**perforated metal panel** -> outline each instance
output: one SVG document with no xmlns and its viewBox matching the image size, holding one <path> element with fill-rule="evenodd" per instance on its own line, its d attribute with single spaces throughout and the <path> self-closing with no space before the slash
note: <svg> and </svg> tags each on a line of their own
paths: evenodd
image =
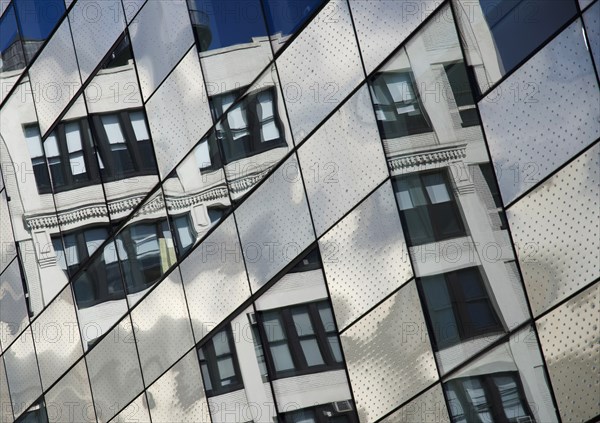
<svg viewBox="0 0 600 423">
<path fill-rule="evenodd" d="M 600 136 L 600 91 L 582 33 L 582 24 L 577 20 L 479 103 L 483 123 L 494 163 L 497 169 L 499 186 L 505 203 L 509 203 L 526 190 L 533 186 L 563 163 L 594 141 Z"/>
<path fill-rule="evenodd" d="M 46 389 L 60 377 L 83 353 L 79 329 L 77 321 L 73 298 L 70 286 L 67 286 L 56 298 L 39 316 L 32 325 L 36 350 L 42 382 L 42 386 Z"/>
<path fill-rule="evenodd" d="M 558 403 L 560 414 L 564 422 L 586 421 L 600 414 L 600 380 L 598 376 L 598 362 L 600 358 L 600 342 L 598 329 L 600 322 L 598 307 L 600 299 L 600 285 L 597 281 L 593 286 L 542 318 L 537 323 L 541 346 L 543 350 L 555 395 Z"/>
<path fill-rule="evenodd" d="M 123 15 L 123 8 L 120 0 L 104 0 L 100 1 L 78 1 L 69 14 L 69 19 L 82 80 L 85 82 L 119 36 L 125 30 L 125 19 Z"/>
<path fill-rule="evenodd" d="M 320 239 L 319 243 L 323 258 L 323 264 L 338 325 L 342 329 L 355 320 L 391 292 L 410 279 L 413 274 L 391 185 L 388 181 Z"/>
<path fill-rule="evenodd" d="M 40 132 L 43 136 L 69 102 L 76 92 L 81 86 L 81 82 L 74 48 L 69 27 L 69 22 L 66 18 L 48 42 L 29 70 L 29 75 L 39 122 Z"/>
<path fill-rule="evenodd" d="M 10 395 L 8 385 L 4 364 L 4 360 L 0 357 L 0 418 L 2 422 L 12 423 L 14 420 L 12 412 L 12 408 Z"/>
<path fill-rule="evenodd" d="M 320 12 L 276 61 L 287 106 L 292 130 L 296 144 L 300 141 L 335 107 L 340 104 L 341 100 L 364 78 L 356 40 L 354 34 L 346 1 L 332 0 Z"/>
<path fill-rule="evenodd" d="M 600 143 L 597 144 L 509 209 L 507 213 L 524 279 L 534 315 L 537 315 L 575 291 L 600 276 L 600 236 L 599 215 L 600 193 L 598 187 L 600 183 Z"/>
<path fill-rule="evenodd" d="M 415 284 L 411 282 L 397 292 L 341 335 L 341 339 L 357 408 L 361 421 L 374 421 L 405 401 L 436 380 L 437 376 L 435 363 Z"/>
<path fill-rule="evenodd" d="M 597 2 L 585 12 L 583 18 L 587 35 L 589 40 L 589 48 L 592 54 L 596 67 L 600 66 L 600 3 Z"/>
<path fill-rule="evenodd" d="M 240 206 L 235 212 L 244 255 L 249 275 L 252 291 L 256 290 L 265 283 L 309 245 L 315 238 L 297 159 L 295 153 L 279 167 L 271 177 L 267 180 L 247 199 Z"/>
<path fill-rule="evenodd" d="M 388 176 L 387 166 L 366 84 L 334 114 L 297 152 L 303 171 L 310 206 L 318 237 L 322 234 Z"/>
<path fill-rule="evenodd" d="M 2 303 L 0 310 L 0 343 L 2 347 L 1 351 L 7 347 L 21 332 L 29 322 L 27 309 L 18 259 L 16 259 L 0 274 L 0 296 Z"/>
<path fill-rule="evenodd" d="M 162 373 L 188 350 L 194 343 L 190 322 L 179 273 L 176 268 L 169 276 L 162 281 L 159 286 L 132 311 L 131 316 L 134 327 L 145 384 L 149 385 Z"/>
<path fill-rule="evenodd" d="M 195 335 L 197 342 L 217 324 L 230 314 L 251 295 L 234 221 L 231 215 L 183 261 L 180 267 Z"/>
<path fill-rule="evenodd" d="M 195 49 L 191 49 L 173 72 L 146 105 L 146 108 L 160 175 L 164 178 L 199 140 L 209 128 L 212 122 L 198 57 Z"/>
<path fill-rule="evenodd" d="M 6 367 L 6 372 L 13 408 L 14 415 L 18 417 L 22 413 L 40 396 L 42 392 L 33 342 L 31 329 L 28 327 L 3 355 Z"/>
<path fill-rule="evenodd" d="M 385 423 L 441 423 L 450 421 L 446 404 L 440 384 L 437 384 L 380 422 Z"/>
<path fill-rule="evenodd" d="M 96 418 L 92 400 L 88 376 L 85 361 L 81 360 L 55 385 L 45 394 L 46 407 L 49 422 L 64 423 L 95 422 Z"/>
<path fill-rule="evenodd" d="M 9 210 L 7 202 L 7 192 L 3 190 L 0 194 L 0 244 L 2 247 L 0 251 L 0 272 L 1 274 L 16 256 L 16 247 L 14 241 L 10 218 L 9 215 Z"/>
<path fill-rule="evenodd" d="M 125 14 L 126 20 L 129 23 L 136 15 L 144 5 L 146 2 L 146 0 L 122 0 L 122 2 Z"/>
<path fill-rule="evenodd" d="M 355 0 L 350 0 L 350 6 L 367 74 L 374 70 L 411 32 L 439 6 L 441 2 L 430 0 L 377 0 L 373 1 Z M 447 13 L 451 13 L 448 8 Z"/>
<path fill-rule="evenodd" d="M 479 103 L 483 123 L 494 163 L 497 168 L 498 180 L 505 205 L 533 186 L 559 166 L 600 136 L 600 91 L 582 33 L 581 21 L 576 21 Z"/>
<path fill-rule="evenodd" d="M 193 423 L 210 421 L 208 406 L 204 391 L 196 349 L 193 349 L 147 390 L 150 412 L 153 423 L 189 422 Z"/>
<path fill-rule="evenodd" d="M 116 416 L 111 421 L 111 423 L 150 423 L 150 419 L 147 401 L 146 400 L 146 395 L 147 394 L 143 393 L 135 399 L 132 403 L 125 408 Z"/>
<path fill-rule="evenodd" d="M 144 101 L 149 97 L 188 50 L 194 42 L 193 34 L 187 9 L 186 0 L 173 0 L 169 1 L 150 1 L 141 9 L 129 26 L 132 45 Z M 196 61 L 200 60 L 196 56 Z"/>
<path fill-rule="evenodd" d="M 107 422 L 143 390 L 142 380 L 132 327 L 129 316 L 127 316 L 109 333 L 94 348 L 86 357 L 91 383 L 97 418 L 99 422 Z"/>
</svg>

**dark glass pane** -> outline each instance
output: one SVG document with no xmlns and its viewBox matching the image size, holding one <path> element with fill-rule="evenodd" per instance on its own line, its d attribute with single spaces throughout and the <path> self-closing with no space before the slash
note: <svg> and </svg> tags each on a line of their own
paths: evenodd
<svg viewBox="0 0 600 423">
<path fill-rule="evenodd" d="M 458 278 L 457 283 L 461 290 L 463 295 L 466 300 L 475 299 L 487 296 L 487 294 L 483 286 L 483 283 L 480 276 L 478 271 L 475 269 L 465 269 L 458 272 Z"/>
<path fill-rule="evenodd" d="M 459 110 L 459 114 L 461 118 L 463 128 L 464 127 L 480 125 L 480 123 L 479 118 L 477 114 L 477 110 L 473 107 L 465 110 Z"/>
<path fill-rule="evenodd" d="M 15 0 L 15 5 L 19 20 L 25 52 L 28 61 L 31 59 L 52 31 L 65 11 L 65 5 L 64 0 L 46 0 L 42 1 L 36 0 Z"/>
<path fill-rule="evenodd" d="M 495 174 L 494 167 L 489 163 L 479 164 L 480 168 L 485 180 L 489 190 L 494 200 L 496 207 L 501 208 L 502 206 L 502 202 L 495 180 Z"/>
<path fill-rule="evenodd" d="M 444 66 L 456 104 L 460 107 L 474 104 L 474 99 L 472 95 L 469 80 L 464 62 L 458 62 Z"/>
<path fill-rule="evenodd" d="M 435 241 L 435 238 L 430 216 L 426 206 L 423 206 L 415 208 L 401 211 L 401 219 L 403 224 L 403 228 L 407 239 L 407 243 L 411 246 L 423 244 Z"/>
<path fill-rule="evenodd" d="M 265 10 L 265 14 L 270 35 L 274 35 L 279 33 L 284 36 L 292 34 L 306 21 L 310 18 L 322 2 L 322 0 L 263 0 Z"/>
<path fill-rule="evenodd" d="M 454 344 L 460 340 L 457 323 L 452 306 L 452 302 L 447 287 L 444 275 L 434 275 L 436 276 L 425 277 L 421 279 L 421 285 L 427 308 L 427 313 L 432 327 L 438 349 Z"/>
<path fill-rule="evenodd" d="M 447 202 L 429 205 L 429 209 L 430 217 L 436 228 L 437 236 L 436 235 L 437 240 L 465 235 L 465 233 L 461 218 L 453 200 L 452 202 Z"/>
<path fill-rule="evenodd" d="M 472 328 L 477 334 L 483 330 L 488 329 L 492 330 L 498 326 L 495 313 L 491 307 L 489 301 L 484 300 L 473 302 L 469 302 L 465 305 L 469 321 L 465 323 L 467 329 Z"/>
<path fill-rule="evenodd" d="M 481 5 L 485 19 L 491 31 L 494 40 L 494 44 L 499 53 L 505 73 L 512 69 L 572 17 L 576 12 L 575 0 L 553 0 L 550 5 L 546 0 L 480 0 Z"/>
<path fill-rule="evenodd" d="M 0 21 L 0 72 L 8 72 L 26 67 L 26 63 L 23 51 L 21 40 L 18 33 L 16 18 L 13 7 L 11 5 L 5 12 Z"/>
<path fill-rule="evenodd" d="M 251 42 L 253 37 L 265 37 L 267 32 L 259 0 L 187 0 L 191 15 L 192 24 L 200 51 L 216 49 Z"/>
<path fill-rule="evenodd" d="M 39 193 L 46 193 L 50 191 L 51 187 L 50 178 L 44 157 L 33 160 L 33 169 L 38 190 Z"/>
<path fill-rule="evenodd" d="M 108 59 L 101 66 L 102 69 L 117 67 L 127 65 L 129 61 L 133 59 L 132 55 L 129 41 L 129 37 L 126 36 L 119 44 L 110 54 Z"/>
</svg>

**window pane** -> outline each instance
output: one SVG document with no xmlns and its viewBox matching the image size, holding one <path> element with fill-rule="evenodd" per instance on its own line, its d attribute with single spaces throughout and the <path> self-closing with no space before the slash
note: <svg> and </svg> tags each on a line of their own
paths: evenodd
<svg viewBox="0 0 600 423">
<path fill-rule="evenodd" d="M 326 303 L 318 303 L 318 309 L 322 324 L 326 332 L 330 332 L 335 331 L 337 332 L 332 313 L 330 306 Z"/>
<path fill-rule="evenodd" d="M 105 115 L 100 117 L 110 144 L 124 143 L 125 141 L 119 121 L 118 116 L 116 115 Z"/>
<path fill-rule="evenodd" d="M 337 335 L 330 335 L 332 336 L 328 336 L 328 341 L 330 348 L 330 350 L 336 362 L 341 363 L 343 360 L 340 346 L 339 339 Z"/>
<path fill-rule="evenodd" d="M 29 152 L 31 158 L 34 158 L 44 156 L 44 151 L 43 153 L 41 142 L 39 130 L 40 129 L 36 126 L 25 127 L 24 132 L 25 136 L 27 145 Z"/>
<path fill-rule="evenodd" d="M 423 175 L 423 179 L 427 193 L 430 199 L 432 204 L 441 203 L 451 201 L 451 198 L 443 176 L 439 173 L 429 174 Z"/>
<path fill-rule="evenodd" d="M 204 140 L 195 148 L 194 152 L 196 160 L 197 166 L 200 169 L 206 168 L 211 166 L 211 162 L 209 149 L 208 140 Z"/>
<path fill-rule="evenodd" d="M 52 157 L 56 157 L 60 156 L 56 135 L 53 131 L 47 138 L 44 143 L 44 148 L 46 155 L 48 158 Z"/>
<path fill-rule="evenodd" d="M 225 355 L 231 353 L 228 336 L 225 330 L 216 334 L 213 338 L 213 345 L 215 350 L 215 354 L 218 356 Z"/>
<path fill-rule="evenodd" d="M 307 309 L 297 309 L 292 311 L 292 315 L 296 331 L 299 337 L 303 336 L 315 334 L 313 328 Z"/>
<path fill-rule="evenodd" d="M 428 207 L 430 219 L 436 227 L 436 239 L 442 239 L 461 236 L 465 234 L 462 223 L 462 219 L 456 208 L 454 201 L 450 201 L 431 205 Z"/>
<path fill-rule="evenodd" d="M 276 124 L 273 120 L 268 122 L 261 125 L 261 142 L 271 141 L 279 138 L 280 134 Z"/>
<path fill-rule="evenodd" d="M 396 185 L 396 196 L 401 210 L 405 210 L 428 204 L 424 194 L 419 177 L 414 175 L 398 179 Z"/>
<path fill-rule="evenodd" d="M 481 422 L 493 422 L 490 406 L 483 387 L 478 379 L 472 378 L 463 381 L 463 388 L 468 398 Z"/>
<path fill-rule="evenodd" d="M 452 423 L 467 423 L 467 421 L 463 407 L 453 387 L 449 386 L 449 384 L 446 384 L 445 389 L 447 395 L 448 403 L 448 408 L 452 418 Z"/>
<path fill-rule="evenodd" d="M 57 260 L 59 267 L 64 271 L 68 270 L 67 269 L 65 254 L 63 248 L 62 239 L 59 237 L 55 238 L 52 238 L 52 242 L 54 250 L 57 256 Z"/>
<path fill-rule="evenodd" d="M 466 322 L 467 327 L 470 326 L 478 330 L 482 330 L 487 328 L 492 329 L 498 326 L 495 313 L 488 300 L 482 300 L 480 301 L 467 303 L 466 306 L 469 322 Z"/>
<path fill-rule="evenodd" d="M 460 339 L 456 318 L 452 306 L 452 302 L 447 288 L 446 281 L 443 275 L 436 275 L 422 278 L 420 282 L 422 287 L 428 314 L 431 323 L 438 348 L 443 348 L 459 341 Z"/>
<path fill-rule="evenodd" d="M 81 175 L 86 173 L 86 169 L 84 157 L 82 152 L 73 153 L 69 154 L 70 167 L 72 175 Z"/>
<path fill-rule="evenodd" d="M 88 254 L 91 256 L 108 236 L 108 231 L 104 228 L 95 228 L 84 231 L 84 237 L 85 237 Z"/>
<path fill-rule="evenodd" d="M 236 140 L 243 137 L 248 135 L 250 133 L 247 129 L 247 117 L 245 111 L 240 104 L 228 112 L 227 116 L 227 120 L 229 124 L 232 134 L 233 139 Z"/>
<path fill-rule="evenodd" d="M 305 339 L 300 341 L 301 346 L 308 366 L 310 367 L 324 364 L 324 362 L 316 339 Z"/>
<path fill-rule="evenodd" d="M 407 241 L 409 245 L 417 245 L 435 241 L 434 233 L 430 215 L 427 207 L 422 206 L 420 207 L 403 211 L 402 215 L 404 222 L 405 235 L 407 236 Z"/>
<path fill-rule="evenodd" d="M 65 254 L 67 266 L 71 266 L 79 263 L 80 260 L 78 252 L 77 242 L 77 238 L 75 234 L 64 235 Z"/>
<path fill-rule="evenodd" d="M 190 225 L 190 219 L 188 215 L 182 215 L 184 216 L 179 216 L 173 219 L 179 245 L 182 250 L 182 252 L 187 250 L 188 247 L 192 245 L 195 240 L 195 235 Z"/>
<path fill-rule="evenodd" d="M 384 74 L 384 79 L 394 103 L 409 102 L 415 100 L 415 96 L 409 74 L 407 73 L 390 73 L 388 74 Z M 406 112 L 413 111 L 416 109 L 412 106 L 403 111 Z"/>
<path fill-rule="evenodd" d="M 483 297 L 487 297 L 487 292 L 484 287 L 483 282 L 478 271 L 475 269 L 465 269 L 458 272 L 458 283 L 461 290 L 466 300 L 477 299 Z"/>
<path fill-rule="evenodd" d="M 212 384 L 212 380 L 211 382 L 210 376 L 207 365 L 204 363 L 202 363 L 201 366 L 202 375 L 204 384 L 207 391 L 208 391 L 213 389 Z"/>
<path fill-rule="evenodd" d="M 287 370 L 294 369 L 294 365 L 291 356 L 289 348 L 287 344 L 283 343 L 278 345 L 271 345 L 270 349 L 276 371 L 283 371 Z"/>
<path fill-rule="evenodd" d="M 217 365 L 222 385 L 228 385 L 233 381 L 228 381 L 227 379 L 235 377 L 235 373 L 233 361 L 231 357 L 226 357 L 228 358 L 223 358 L 217 359 Z"/>
<path fill-rule="evenodd" d="M 129 115 L 130 119 L 137 141 L 147 140 L 150 138 L 148 133 L 145 119 L 142 111 L 138 111 L 134 112 L 130 112 Z"/>
<path fill-rule="evenodd" d="M 266 312 L 263 316 L 263 325 L 267 336 L 267 340 L 270 342 L 278 341 L 286 339 L 278 312 Z"/>
<path fill-rule="evenodd" d="M 509 376 L 498 376 L 493 378 L 493 380 L 497 387 L 500 394 L 505 415 L 510 419 L 516 419 L 521 417 L 529 416 L 525 411 L 519 388 L 513 377 Z"/>
<path fill-rule="evenodd" d="M 286 423 L 317 423 L 314 410 L 309 409 L 304 410 L 300 410 L 292 412 L 287 414 L 285 420 Z"/>
</svg>

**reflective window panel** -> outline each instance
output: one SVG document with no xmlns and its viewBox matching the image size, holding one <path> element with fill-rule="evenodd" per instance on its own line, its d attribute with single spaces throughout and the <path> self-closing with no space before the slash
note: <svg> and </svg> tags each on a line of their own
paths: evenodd
<svg viewBox="0 0 600 423">
<path fill-rule="evenodd" d="M 14 259 L 8 267 L 1 272 L 0 277 L 0 290 L 2 302 L 2 307 L 0 307 L 0 336 L 1 351 L 5 349 L 13 342 L 29 323 L 29 313 L 27 301 L 24 291 L 25 281 L 21 269 L 20 263 L 18 259 Z"/>
<path fill-rule="evenodd" d="M 600 30 L 598 29 L 600 26 L 600 4 L 596 3 L 593 7 L 591 7 L 584 13 L 583 18 L 586 32 L 589 42 L 589 47 L 597 69 L 600 65 Z"/>
<path fill-rule="evenodd" d="M 426 391 L 410 402 L 380 421 L 383 423 L 450 423 L 450 421 L 442 389 L 441 384 L 436 384 L 435 386 Z"/>
<path fill-rule="evenodd" d="M 455 0 L 454 4 L 459 20 L 459 24 L 464 41 L 469 65 L 472 66 L 482 91 L 486 90 L 530 55 L 577 12 L 574 0 L 554 0 L 550 8 L 544 0 L 504 0 L 500 1 L 478 0 Z"/>
<path fill-rule="evenodd" d="M 150 423 L 150 419 L 147 399 L 147 392 L 143 392 L 117 415 L 111 420 L 111 423 Z"/>
<path fill-rule="evenodd" d="M 3 358 L 0 357 L 0 390 L 3 394 L 0 399 L 0 417 L 3 422 L 13 422 L 13 410 L 11 400 L 10 393 L 8 385 L 6 372 Z"/>
<path fill-rule="evenodd" d="M 48 418 L 48 422 L 55 423 L 96 422 L 96 416 L 91 395 L 90 385 L 85 360 L 82 359 L 45 394 Z"/>
<path fill-rule="evenodd" d="M 267 25 L 273 48 L 275 52 L 284 44 L 286 43 L 290 36 L 297 32 L 303 24 L 309 21 L 315 15 L 316 11 L 324 2 L 323 0 L 262 0 Z"/>
</svg>

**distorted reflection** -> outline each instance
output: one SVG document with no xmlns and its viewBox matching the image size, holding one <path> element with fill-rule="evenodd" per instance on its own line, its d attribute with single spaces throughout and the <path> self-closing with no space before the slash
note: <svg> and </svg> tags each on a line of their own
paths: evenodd
<svg viewBox="0 0 600 423">
<path fill-rule="evenodd" d="M 272 39 L 273 48 L 276 52 L 282 45 L 286 43 L 290 36 L 299 30 L 301 26 L 311 18 L 323 1 L 321 0 L 262 0 L 265 13 L 265 17 L 270 35 Z"/>
</svg>

